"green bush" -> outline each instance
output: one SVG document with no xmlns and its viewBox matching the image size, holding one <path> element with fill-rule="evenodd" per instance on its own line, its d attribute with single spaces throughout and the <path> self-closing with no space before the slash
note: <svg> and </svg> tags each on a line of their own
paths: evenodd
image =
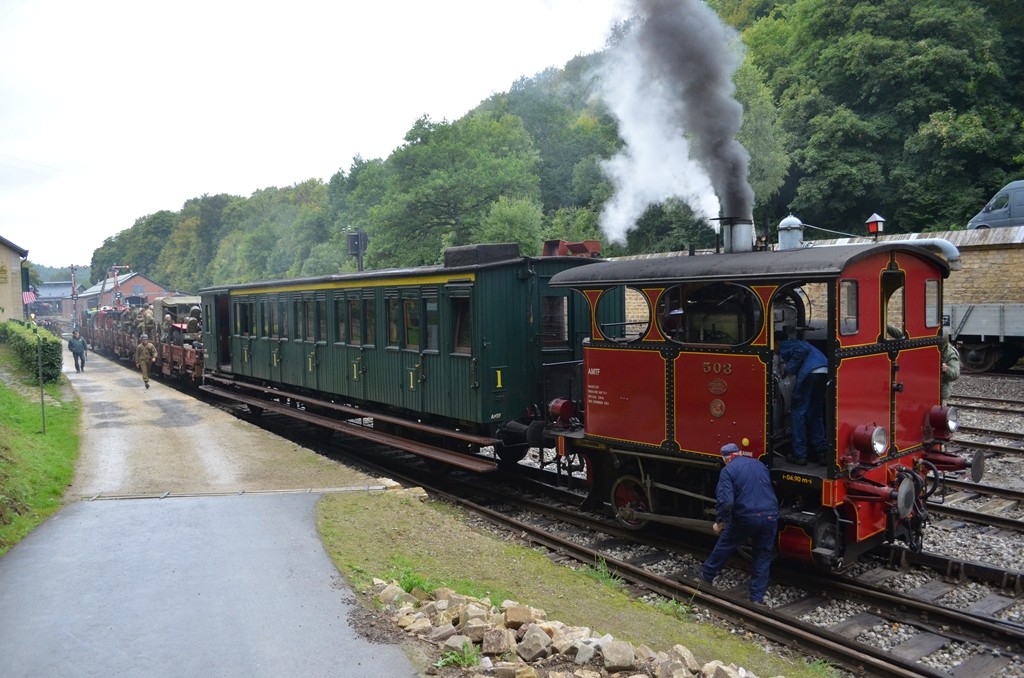
<svg viewBox="0 0 1024 678">
<path fill-rule="evenodd" d="M 11 320 L 0 324 L 0 342 L 7 343 L 23 369 L 38 379 L 39 371 L 39 357 L 38 350 L 42 350 L 42 379 L 44 383 L 56 383 L 61 379 L 63 359 L 63 343 L 61 339 L 44 329 L 18 321 Z"/>
</svg>

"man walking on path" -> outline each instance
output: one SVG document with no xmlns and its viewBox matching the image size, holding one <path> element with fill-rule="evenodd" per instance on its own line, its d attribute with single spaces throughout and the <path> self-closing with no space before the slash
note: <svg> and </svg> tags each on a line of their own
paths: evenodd
<svg viewBox="0 0 1024 678">
<path fill-rule="evenodd" d="M 73 355 L 76 372 L 84 371 L 85 368 L 87 347 L 85 339 L 81 338 L 78 329 L 73 332 L 72 338 L 68 340 L 68 347 Z"/>
<path fill-rule="evenodd" d="M 146 389 L 150 389 L 150 369 L 152 364 L 155 363 L 157 355 L 154 344 L 150 341 L 147 334 L 142 334 L 135 354 L 135 361 L 142 373 L 144 384 Z"/>
</svg>

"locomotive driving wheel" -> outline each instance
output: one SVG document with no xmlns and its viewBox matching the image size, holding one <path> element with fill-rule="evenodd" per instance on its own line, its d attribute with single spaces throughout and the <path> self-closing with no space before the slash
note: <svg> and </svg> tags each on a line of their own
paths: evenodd
<svg viewBox="0 0 1024 678">
<path fill-rule="evenodd" d="M 626 528 L 633 530 L 640 530 L 647 526 L 648 521 L 629 516 L 627 509 L 632 509 L 653 514 L 653 504 L 649 490 L 637 476 L 622 476 L 617 479 L 612 486 L 610 495 L 612 507 L 617 521 Z"/>
</svg>

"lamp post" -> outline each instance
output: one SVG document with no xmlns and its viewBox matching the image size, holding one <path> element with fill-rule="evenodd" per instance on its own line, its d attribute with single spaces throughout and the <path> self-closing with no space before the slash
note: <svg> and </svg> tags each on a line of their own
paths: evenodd
<svg viewBox="0 0 1024 678">
<path fill-rule="evenodd" d="M 42 432 L 45 436 L 46 432 L 45 407 L 43 382 L 42 361 L 42 352 L 41 348 L 42 338 L 39 334 L 39 330 L 38 326 L 33 326 L 33 332 L 36 336 L 37 342 L 37 358 L 38 376 L 40 391 L 40 400 L 42 419 Z"/>
</svg>

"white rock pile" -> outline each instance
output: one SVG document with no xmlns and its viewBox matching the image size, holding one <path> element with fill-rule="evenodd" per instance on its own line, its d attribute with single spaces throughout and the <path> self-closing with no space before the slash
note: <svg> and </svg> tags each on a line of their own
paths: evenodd
<svg viewBox="0 0 1024 678">
<path fill-rule="evenodd" d="M 374 580 L 375 597 L 389 612 L 393 621 L 407 633 L 436 645 L 442 653 L 458 653 L 480 657 L 477 666 L 466 668 L 466 675 L 476 678 L 671 678 L 757 678 L 752 671 L 716 660 L 701 665 L 686 646 L 676 645 L 668 652 L 655 652 L 644 645 L 635 647 L 629 642 L 614 639 L 611 635 L 597 635 L 590 628 L 569 626 L 561 622 L 547 620 L 543 610 L 509 600 L 495 607 L 491 601 L 458 594 L 449 589 L 439 588 L 429 595 L 422 591 L 406 592 L 397 583 Z"/>
</svg>

